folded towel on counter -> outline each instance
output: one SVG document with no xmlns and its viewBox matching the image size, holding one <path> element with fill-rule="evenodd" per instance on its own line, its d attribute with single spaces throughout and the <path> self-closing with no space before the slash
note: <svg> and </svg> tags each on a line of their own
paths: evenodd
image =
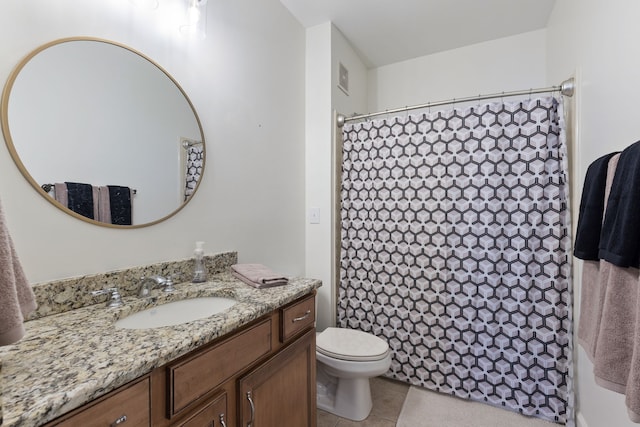
<svg viewBox="0 0 640 427">
<path fill-rule="evenodd" d="M 88 184 L 69 182 L 65 182 L 67 188 L 68 198 L 68 208 L 73 211 L 87 218 L 94 219 L 94 209 L 93 186 Z"/>
<path fill-rule="evenodd" d="M 0 205 L 0 346 L 12 344 L 21 339 L 24 335 L 25 331 L 23 323 L 26 316 L 36 309 L 35 296 L 20 264 L 11 238 L 7 229 L 3 211 Z"/>
<path fill-rule="evenodd" d="M 640 212 L 640 140 L 622 151 L 620 157 L 608 200 L 601 233 L 598 257 L 620 267 L 640 267 L 640 221 L 638 221 L 638 212 Z"/>
<path fill-rule="evenodd" d="M 109 195 L 111 215 L 111 223 L 118 225 L 132 225 L 132 213 L 131 194 L 131 190 L 129 187 L 109 185 L 108 187 L 109 191 Z"/>
<path fill-rule="evenodd" d="M 275 273 L 267 267 L 261 264 L 236 264 L 231 266 L 232 272 L 233 275 L 242 281 L 257 288 L 265 288 L 284 285 L 288 284 L 288 278 Z"/>
<path fill-rule="evenodd" d="M 618 153 L 611 153 L 597 159 L 588 167 L 585 178 L 579 211 L 579 215 L 576 234 L 574 254 L 577 258 L 594 261 L 599 260 L 598 254 L 605 202 L 605 189 L 609 160 Z"/>
</svg>

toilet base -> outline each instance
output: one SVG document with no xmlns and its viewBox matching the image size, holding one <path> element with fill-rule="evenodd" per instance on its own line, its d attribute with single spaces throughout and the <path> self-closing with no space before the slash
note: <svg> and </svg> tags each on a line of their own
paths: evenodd
<svg viewBox="0 0 640 427">
<path fill-rule="evenodd" d="M 355 421 L 361 421 L 367 418 L 372 408 L 372 401 L 370 387 L 369 378 L 342 378 L 338 379 L 324 372 L 318 363 L 317 386 L 317 408 L 338 416 Z"/>
</svg>

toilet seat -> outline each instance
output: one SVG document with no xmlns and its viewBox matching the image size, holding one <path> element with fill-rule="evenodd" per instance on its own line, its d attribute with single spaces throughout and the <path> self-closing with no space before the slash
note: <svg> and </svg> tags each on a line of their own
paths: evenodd
<svg viewBox="0 0 640 427">
<path fill-rule="evenodd" d="M 387 342 L 380 338 L 366 332 L 350 329 L 329 327 L 316 336 L 316 350 L 320 353 L 332 358 L 349 361 L 374 361 L 384 359 L 389 353 L 389 347 Z"/>
</svg>

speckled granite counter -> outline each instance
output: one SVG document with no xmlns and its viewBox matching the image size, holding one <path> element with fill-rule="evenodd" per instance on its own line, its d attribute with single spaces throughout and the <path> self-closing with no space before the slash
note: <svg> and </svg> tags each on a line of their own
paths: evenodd
<svg viewBox="0 0 640 427">
<path fill-rule="evenodd" d="M 227 273 L 221 273 L 200 284 L 184 283 L 176 285 L 177 292 L 163 296 L 157 289 L 148 300 L 130 296 L 123 298 L 124 306 L 119 308 L 107 308 L 102 303 L 36 319 L 25 323 L 27 333 L 23 340 L 12 346 L 0 347 L 1 375 L 4 426 L 38 426 L 118 387 L 216 338 L 224 335 L 322 286 L 320 281 L 309 279 L 293 279 L 285 286 L 259 290 L 246 285 Z M 115 329 L 114 323 L 117 319 L 159 303 L 200 296 L 223 296 L 235 298 L 239 302 L 226 311 L 208 318 L 176 326 L 142 330 Z"/>
</svg>

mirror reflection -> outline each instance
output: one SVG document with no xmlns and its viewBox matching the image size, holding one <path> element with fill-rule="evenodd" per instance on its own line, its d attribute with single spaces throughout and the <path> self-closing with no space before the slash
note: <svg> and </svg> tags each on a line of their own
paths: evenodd
<svg viewBox="0 0 640 427">
<path fill-rule="evenodd" d="M 205 151 L 203 135 L 198 117 L 190 101 L 175 80 L 145 56 L 121 45 L 97 39 L 64 39 L 41 47 L 28 56 L 10 76 L 2 97 L 2 131 L 12 156 L 23 174 L 39 192 L 51 202 L 75 217 L 100 225 L 115 227 L 135 227 L 153 224 L 174 215 L 193 196 L 203 172 Z"/>
</svg>

